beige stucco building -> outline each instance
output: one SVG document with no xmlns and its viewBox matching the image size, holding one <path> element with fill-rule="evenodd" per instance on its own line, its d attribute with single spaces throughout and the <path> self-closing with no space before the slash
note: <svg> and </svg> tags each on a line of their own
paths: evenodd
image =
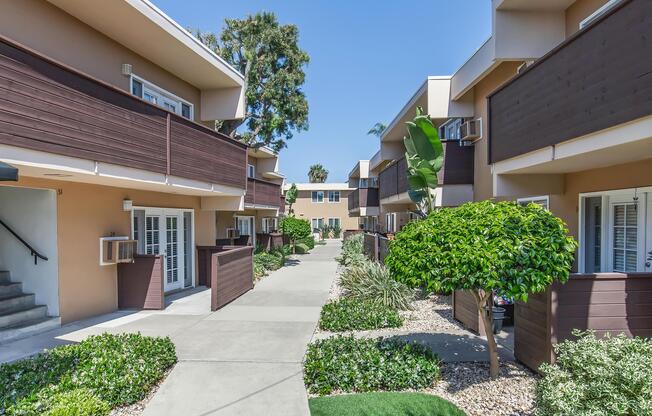
<svg viewBox="0 0 652 416">
<path fill-rule="evenodd" d="M 311 223 L 313 230 L 318 230 L 323 224 L 327 224 L 332 227 L 338 227 L 342 230 L 353 230 L 358 229 L 358 220 L 349 216 L 349 199 L 353 190 L 347 183 L 296 183 L 298 194 L 296 202 L 292 206 L 292 211 L 297 218 L 301 218 L 307 220 Z M 293 184 L 286 183 L 284 188 L 286 192 Z M 290 207 L 286 203 L 286 215 L 288 215 Z"/>
</svg>

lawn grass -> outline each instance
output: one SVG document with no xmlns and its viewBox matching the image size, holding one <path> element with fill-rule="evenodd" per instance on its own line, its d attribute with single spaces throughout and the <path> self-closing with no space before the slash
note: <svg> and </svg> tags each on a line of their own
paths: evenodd
<svg viewBox="0 0 652 416">
<path fill-rule="evenodd" d="M 309 403 L 311 416 L 419 416 L 465 416 L 464 412 L 451 403 L 439 397 L 425 394 L 415 393 L 374 392 L 357 394 L 310 398 Z"/>
</svg>

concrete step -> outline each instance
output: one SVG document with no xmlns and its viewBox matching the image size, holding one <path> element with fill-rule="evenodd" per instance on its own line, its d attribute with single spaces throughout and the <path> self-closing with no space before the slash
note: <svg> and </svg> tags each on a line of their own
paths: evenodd
<svg viewBox="0 0 652 416">
<path fill-rule="evenodd" d="M 47 306 L 42 305 L 32 307 L 4 314 L 0 314 L 0 329 L 10 328 L 31 321 L 33 321 L 45 318 L 47 313 Z"/>
<path fill-rule="evenodd" d="M 31 308 L 35 306 L 35 294 L 21 294 L 16 296 L 0 299 L 0 314 L 4 314 L 8 313 L 27 309 Z"/>
<path fill-rule="evenodd" d="M 11 298 L 23 294 L 22 289 L 22 282 L 0 282 L 0 299 Z"/>
<path fill-rule="evenodd" d="M 43 317 L 45 318 L 36 319 L 18 324 L 11 327 L 0 329 L 0 344 L 1 344 L 17 340 L 48 331 L 61 327 L 61 321 L 60 317 Z"/>
<path fill-rule="evenodd" d="M 0 283 L 7 283 L 11 281 L 11 276 L 9 271 L 6 271 L 0 270 Z"/>
</svg>

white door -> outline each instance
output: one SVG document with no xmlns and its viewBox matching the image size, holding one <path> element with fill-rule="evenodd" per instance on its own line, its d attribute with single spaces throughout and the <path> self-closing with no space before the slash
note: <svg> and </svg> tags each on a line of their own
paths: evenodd
<svg viewBox="0 0 652 416">
<path fill-rule="evenodd" d="M 649 193 L 647 193 L 646 215 L 645 222 L 645 226 L 646 242 L 644 252 L 644 272 L 652 272 L 652 192 Z"/>
<path fill-rule="evenodd" d="M 255 221 L 253 216 L 236 216 L 236 226 L 241 236 L 245 235 L 250 236 L 251 243 L 255 246 Z"/>
<path fill-rule="evenodd" d="M 184 278 L 187 268 L 184 261 L 192 257 L 184 255 L 185 251 L 183 223 L 183 216 L 182 212 L 178 210 L 160 209 L 146 209 L 145 212 L 144 242 L 145 254 L 159 255 L 163 256 L 165 278 L 164 279 L 164 290 L 167 291 L 184 288 Z"/>
</svg>

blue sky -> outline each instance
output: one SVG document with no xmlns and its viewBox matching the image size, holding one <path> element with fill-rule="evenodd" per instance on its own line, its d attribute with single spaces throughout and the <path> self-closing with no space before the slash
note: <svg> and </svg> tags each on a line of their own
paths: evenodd
<svg viewBox="0 0 652 416">
<path fill-rule="evenodd" d="M 183 26 L 218 32 L 222 29 L 224 18 L 240 18 L 263 10 L 274 12 L 282 23 L 297 24 L 300 32 L 300 45 L 312 58 L 307 68 L 305 90 L 310 106 L 310 130 L 295 135 L 281 154 L 280 168 L 290 182 L 306 182 L 309 165 L 321 162 L 329 172 L 328 182 L 345 181 L 350 170 L 358 159 L 369 159 L 378 148 L 377 138 L 365 134 L 377 120 L 388 124 L 417 89 L 428 75 L 448 75 L 457 69 L 490 35 L 490 0 L 428 0 L 421 2 L 408 2 L 404 0 L 236 0 L 153 0 L 155 4 Z"/>
</svg>

